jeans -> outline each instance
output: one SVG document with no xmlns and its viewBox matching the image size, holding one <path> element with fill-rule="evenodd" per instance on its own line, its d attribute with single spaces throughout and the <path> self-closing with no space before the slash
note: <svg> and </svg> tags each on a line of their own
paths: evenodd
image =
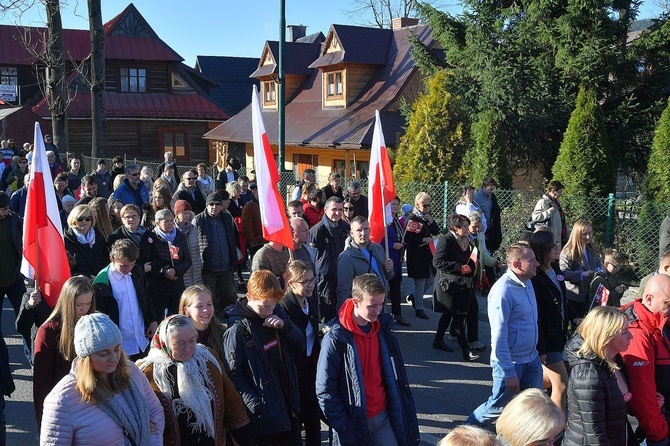
<svg viewBox="0 0 670 446">
<path fill-rule="evenodd" d="M 397 446 L 397 441 L 386 410 L 374 417 L 367 419 L 368 429 L 370 431 L 372 438 L 372 446 Z"/>
<path fill-rule="evenodd" d="M 478 425 L 487 428 L 492 428 L 506 405 L 516 395 L 506 390 L 505 373 L 496 361 L 492 369 L 493 381 L 493 390 L 491 395 L 488 400 L 475 409 L 464 424 Z M 524 390 L 528 388 L 537 388 L 542 389 L 542 379 L 543 375 L 541 363 L 538 355 L 533 362 L 525 364 L 514 364 L 515 370 L 520 383 L 520 390 Z"/>
<path fill-rule="evenodd" d="M 430 278 L 414 278 L 414 294 L 413 292 L 415 306 L 415 310 L 423 310 L 424 308 L 423 297 L 434 283 L 434 277 L 431 270 Z"/>
</svg>

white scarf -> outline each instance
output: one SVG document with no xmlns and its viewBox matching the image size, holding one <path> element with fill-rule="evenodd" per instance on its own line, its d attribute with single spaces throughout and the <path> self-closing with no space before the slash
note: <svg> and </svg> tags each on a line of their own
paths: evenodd
<svg viewBox="0 0 670 446">
<path fill-rule="evenodd" d="M 92 249 L 95 243 L 95 231 L 93 227 L 91 227 L 86 235 L 82 234 L 80 231 L 73 227 L 73 232 L 76 236 L 77 240 L 80 244 L 87 244 L 87 242 Z"/>
<path fill-rule="evenodd" d="M 145 359 L 138 361 L 138 366 L 143 370 L 148 364 L 153 364 L 153 377 L 156 384 L 163 394 L 172 401 L 172 408 L 176 416 L 189 410 L 193 413 L 196 422 L 189 424 L 194 432 L 205 432 L 210 438 L 215 438 L 214 420 L 211 403 L 213 396 L 208 386 L 213 386 L 213 381 L 207 369 L 207 362 L 212 362 L 221 371 L 219 363 L 205 346 L 198 344 L 191 359 L 185 362 L 177 362 L 169 357 L 162 351 L 156 348 L 151 348 L 148 355 Z M 180 398 L 173 398 L 171 385 L 168 372 L 168 367 L 176 364 L 177 376 L 176 384 L 179 391 Z"/>
</svg>

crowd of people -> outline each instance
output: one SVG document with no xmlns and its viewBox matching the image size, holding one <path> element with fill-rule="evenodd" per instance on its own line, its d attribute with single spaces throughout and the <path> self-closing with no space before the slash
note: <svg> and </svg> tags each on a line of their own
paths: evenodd
<svg viewBox="0 0 670 446">
<path fill-rule="evenodd" d="M 627 260 L 614 249 L 596 253 L 591 222 L 580 219 L 569 229 L 560 202 L 563 186 L 553 180 L 529 217 L 528 229 L 507 249 L 504 261 L 491 255 L 502 244 L 501 210 L 495 195 L 496 181 L 487 177 L 479 190 L 466 184 L 442 235 L 431 211 L 431 195 L 420 191 L 411 206 L 394 197 L 385 241 L 371 242 L 367 199 L 358 180 L 344 185 L 335 171 L 319 189 L 314 170 L 306 169 L 285 208 L 295 244 L 289 248 L 264 239 L 257 190 L 252 179 L 236 174 L 240 164 L 232 158 L 215 179 L 208 175 L 206 166 L 180 170 L 169 151 L 156 172 L 114 157 L 112 171 L 100 159 L 94 172 L 87 174 L 76 157 L 65 172 L 53 152 L 48 154 L 71 273 L 54 308 L 48 306 L 39 289 L 20 275 L 22 218 L 31 177 L 21 155 L 14 166 L 8 157 L 5 193 L 0 190 L 0 242 L 11 248 L 0 259 L 0 292 L 10 298 L 27 357 L 34 369 L 33 398 L 41 445 L 92 444 L 104 437 L 110 444 L 321 445 L 322 420 L 332 429 L 335 445 L 417 445 L 420 440 L 416 410 L 399 345 L 391 328 L 413 324 L 401 313 L 403 299 L 411 304 L 416 319 L 431 320 L 429 305 L 437 316 L 433 349 L 454 352 L 448 341 L 456 341 L 465 361 L 477 361 L 488 346 L 480 342 L 477 291 L 486 296 L 491 333 L 492 394 L 440 444 L 589 445 L 669 444 L 668 422 L 665 416 L 666 370 L 670 365 L 670 332 L 665 327 L 670 311 L 670 251 L 662 254 L 658 270 L 643 280 L 639 299 L 620 308 L 624 288 L 617 275 Z M 0 341 L 0 392 L 7 397 L 14 390 L 5 344 Z M 402 295 L 404 262 L 413 293 Z M 637 417 L 639 427 L 633 432 L 627 414 Z M 4 397 L 0 397 L 0 413 L 4 413 Z"/>
</svg>

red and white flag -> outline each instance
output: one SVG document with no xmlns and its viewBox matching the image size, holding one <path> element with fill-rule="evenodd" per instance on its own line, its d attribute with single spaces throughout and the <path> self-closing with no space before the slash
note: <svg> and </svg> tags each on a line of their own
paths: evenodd
<svg viewBox="0 0 670 446">
<path fill-rule="evenodd" d="M 69 264 L 64 244 L 60 217 L 48 161 L 40 128 L 39 123 L 35 123 L 34 146 L 23 228 L 23 255 L 21 271 L 27 278 L 34 279 L 48 305 L 54 307 L 62 287 L 65 282 L 70 276 Z"/>
<path fill-rule="evenodd" d="M 375 123 L 370 156 L 368 201 L 369 212 L 370 240 L 379 244 L 385 236 L 385 227 L 393 221 L 393 217 L 390 207 L 390 203 L 396 195 L 389 158 L 385 145 L 380 118 L 379 111 L 375 110 Z"/>
<path fill-rule="evenodd" d="M 277 168 L 261 115 L 259 98 L 256 85 L 252 93 L 252 117 L 254 161 L 263 234 L 263 238 L 269 241 L 273 241 L 290 249 L 295 249 L 291 230 L 285 210 L 285 206 L 277 187 L 280 180 Z"/>
</svg>

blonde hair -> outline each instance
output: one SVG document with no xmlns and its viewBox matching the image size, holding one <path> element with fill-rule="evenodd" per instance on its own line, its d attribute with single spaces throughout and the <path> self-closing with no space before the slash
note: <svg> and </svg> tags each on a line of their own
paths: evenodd
<svg viewBox="0 0 670 446">
<path fill-rule="evenodd" d="M 415 205 L 419 204 L 421 200 L 423 200 L 426 198 L 430 199 L 431 198 L 429 194 L 425 192 L 419 192 L 416 196 L 414 202 Z"/>
<path fill-rule="evenodd" d="M 599 358 L 607 363 L 613 371 L 619 368 L 613 360 L 607 356 L 607 347 L 614 337 L 622 333 L 627 322 L 627 318 L 621 311 L 616 308 L 607 306 L 597 306 L 588 313 L 579 327 L 576 332 L 583 338 L 583 344 L 576 354 L 583 358 L 594 354 Z"/>
<path fill-rule="evenodd" d="M 549 440 L 562 431 L 565 425 L 565 418 L 561 411 L 541 389 L 529 388 L 520 393 L 507 404 L 496 423 L 496 433 L 512 446 L 525 446 L 543 440 Z"/>
<path fill-rule="evenodd" d="M 74 341 L 74 331 L 77 320 L 76 313 L 76 298 L 86 293 L 91 292 L 93 296 L 90 307 L 87 314 L 91 314 L 95 312 L 95 294 L 90 280 L 86 276 L 78 275 L 70 278 L 64 283 L 53 311 L 45 322 L 57 319 L 60 321 L 61 332 L 58 337 L 58 349 L 60 354 L 68 361 L 72 361 L 76 356 Z"/>
<path fill-rule="evenodd" d="M 125 175 L 118 175 L 114 178 L 113 185 L 113 190 L 116 191 L 118 187 L 122 184 L 125 178 L 126 178 Z"/>
<path fill-rule="evenodd" d="M 69 227 L 75 228 L 77 223 L 77 218 L 82 217 L 91 217 L 91 221 L 92 225 L 91 227 L 95 226 L 96 220 L 91 209 L 88 205 L 76 205 L 69 214 L 67 218 L 67 223 Z"/>
<path fill-rule="evenodd" d="M 91 200 L 88 205 L 93 215 L 95 222 L 95 226 L 104 237 L 106 241 L 113 232 L 111 224 L 111 221 L 107 199 L 102 197 L 96 197 Z"/>
<path fill-rule="evenodd" d="M 80 392 L 82 402 L 92 402 L 97 404 L 108 401 L 114 397 L 114 394 L 129 388 L 132 377 L 132 372 L 128 364 L 128 357 L 121 348 L 119 363 L 114 372 L 110 373 L 105 376 L 93 369 L 90 355 L 84 358 L 79 358 L 76 370 L 76 390 Z"/>
<path fill-rule="evenodd" d="M 458 426 L 452 430 L 443 438 L 438 442 L 436 446 L 497 446 L 501 445 L 497 438 L 490 432 L 480 427 L 468 425 L 461 425 L 463 426 Z"/>
<path fill-rule="evenodd" d="M 212 291 L 207 287 L 203 285 L 193 285 L 186 288 L 182 294 L 179 304 L 178 313 L 192 318 L 188 313 L 188 308 L 197 296 L 203 293 L 209 295 L 213 303 L 214 299 Z M 221 358 L 223 350 L 223 335 L 226 329 L 224 325 L 219 320 L 214 312 L 208 326 L 211 330 L 208 342 L 208 346 L 217 352 Z"/>
<path fill-rule="evenodd" d="M 589 226 L 592 227 L 592 223 L 584 219 L 579 219 L 574 224 L 567 243 L 563 248 L 563 252 L 567 254 L 572 260 L 583 258 L 586 247 L 582 239 L 582 234 Z"/>
</svg>

